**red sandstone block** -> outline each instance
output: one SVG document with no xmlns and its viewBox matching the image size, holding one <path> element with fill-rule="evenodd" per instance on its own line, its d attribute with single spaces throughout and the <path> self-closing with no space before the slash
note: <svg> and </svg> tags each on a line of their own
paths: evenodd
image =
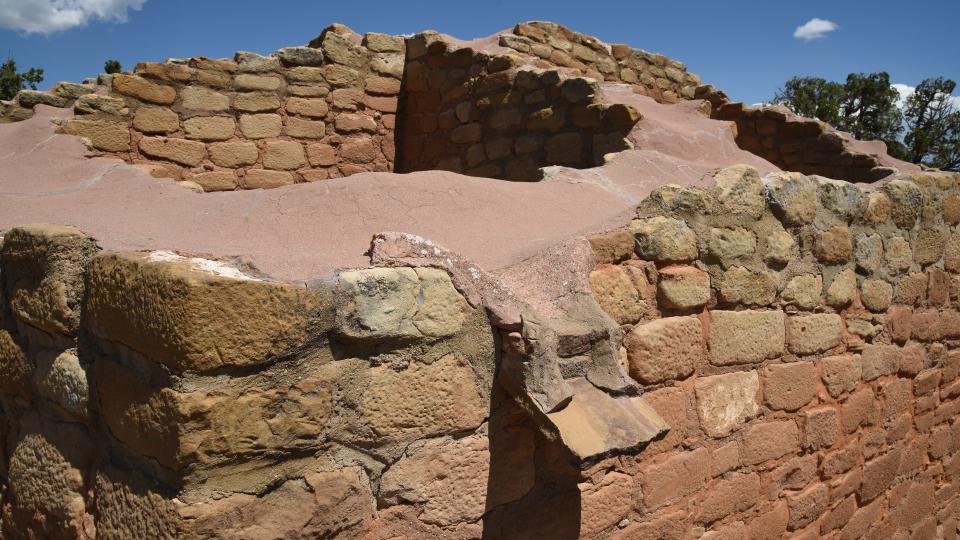
<svg viewBox="0 0 960 540">
<path fill-rule="evenodd" d="M 904 413 L 895 418 L 886 422 L 886 444 L 893 444 L 906 438 L 913 425 L 913 416 L 909 413 Z"/>
<path fill-rule="evenodd" d="M 845 497 L 842 502 L 831 509 L 824 517 L 820 525 L 820 530 L 821 534 L 825 535 L 831 531 L 843 527 L 851 518 L 857 509 L 855 497 Z"/>
<path fill-rule="evenodd" d="M 812 408 L 804 412 L 804 448 L 815 450 L 822 448 L 829 448 L 837 442 L 840 432 L 839 414 L 836 408 L 831 406 Z"/>
<path fill-rule="evenodd" d="M 861 501 L 869 501 L 881 494 L 891 485 L 899 470 L 902 453 L 900 448 L 894 448 L 888 452 L 865 463 L 863 471 L 863 481 L 859 493 Z"/>
<path fill-rule="evenodd" d="M 932 480 L 906 482 L 909 486 L 906 495 L 893 511 L 897 516 L 902 526 L 907 529 L 915 529 L 924 519 L 934 515 L 936 507 L 936 490 Z"/>
<path fill-rule="evenodd" d="M 788 523 L 788 528 L 793 531 L 802 528 L 819 518 L 827 510 L 829 499 L 827 484 L 818 483 L 800 492 L 786 494 L 790 517 Z"/>
<path fill-rule="evenodd" d="M 934 412 L 928 412 L 930 413 L 918 414 L 914 420 L 915 429 L 919 432 L 923 433 L 928 432 L 931 427 L 935 424 L 936 417 Z"/>
<path fill-rule="evenodd" d="M 879 516 L 883 508 L 883 500 L 880 499 L 858 509 L 842 529 L 839 538 L 843 540 L 853 540 L 862 538 L 867 532 L 872 524 Z"/>
<path fill-rule="evenodd" d="M 754 425 L 745 433 L 741 451 L 741 458 L 744 464 L 754 465 L 792 453 L 799 453 L 799 429 L 794 421 L 772 421 Z"/>
<path fill-rule="evenodd" d="M 673 387 L 667 387 L 644 393 L 644 399 L 667 423 L 671 428 L 664 438 L 650 443 L 644 451 L 644 455 L 652 455 L 671 450 L 677 447 L 686 436 L 687 426 L 687 414 L 688 404 L 687 395 L 681 388 Z"/>
<path fill-rule="evenodd" d="M 648 511 L 676 501 L 685 496 L 692 494 L 704 486 L 711 476 L 711 469 L 709 451 L 703 447 L 689 452 L 683 452 L 674 454 L 664 461 L 645 467 L 642 473 L 642 485 L 644 496 L 644 506 Z"/>
<path fill-rule="evenodd" d="M 920 373 L 924 369 L 926 361 L 926 350 L 921 344 L 915 343 L 910 343 L 902 348 L 900 361 L 899 372 L 902 376 L 913 377 Z"/>
<path fill-rule="evenodd" d="M 869 388 L 862 388 L 851 394 L 841 408 L 842 421 L 845 432 L 851 433 L 861 426 L 873 425 L 877 422 L 879 414 L 879 407 L 873 391 Z"/>
<path fill-rule="evenodd" d="M 913 312 L 909 307 L 900 305 L 894 305 L 888 311 L 886 325 L 887 330 L 892 340 L 897 343 L 904 343 L 909 340 L 912 332 L 912 320 Z"/>
<path fill-rule="evenodd" d="M 784 490 L 801 490 L 811 483 L 817 477 L 817 457 L 814 453 L 809 455 L 794 457 L 770 471 L 764 472 L 761 476 L 761 483 L 763 492 L 771 501 L 780 497 Z"/>
<path fill-rule="evenodd" d="M 886 446 L 886 439 L 884 430 L 879 427 L 873 427 L 862 430 L 860 437 L 861 448 L 864 459 L 868 460 L 882 451 Z"/>
<path fill-rule="evenodd" d="M 736 441 L 732 441 L 716 449 L 712 452 L 713 470 L 713 476 L 716 477 L 736 469 L 740 468 L 740 462 L 739 447 Z"/>
<path fill-rule="evenodd" d="M 899 472 L 902 475 L 909 475 L 921 471 L 926 462 L 929 443 L 929 437 L 926 435 L 919 435 L 908 441 L 904 450 L 901 461 Z"/>
<path fill-rule="evenodd" d="M 883 399 L 883 418 L 888 420 L 904 413 L 912 413 L 913 405 L 914 401 L 913 396 L 913 382 L 909 379 L 898 378 L 891 381 L 887 381 L 880 384 L 880 393 Z"/>
<path fill-rule="evenodd" d="M 697 521 L 703 523 L 712 523 L 736 512 L 744 511 L 755 505 L 758 499 L 760 486 L 759 476 L 755 473 L 749 474 L 734 474 L 728 479 L 720 480 L 710 486 L 706 491 L 706 497 L 701 501 Z"/>
<path fill-rule="evenodd" d="M 634 523 L 611 534 L 610 540 L 680 540 L 686 537 L 687 526 L 685 521 L 688 513 L 679 511 L 664 515 L 642 523 Z"/>
<path fill-rule="evenodd" d="M 938 460 L 942 458 L 953 451 L 953 434 L 949 425 L 941 425 L 932 429 L 929 436 L 929 444 L 928 453 L 931 459 Z"/>
<path fill-rule="evenodd" d="M 942 372 L 943 376 L 940 384 L 946 384 L 953 381 L 960 375 L 960 351 L 953 350 L 947 353 L 946 357 L 942 359 Z"/>
<path fill-rule="evenodd" d="M 932 267 L 928 269 L 928 278 L 927 299 L 928 305 L 943 305 L 948 303 L 950 299 L 950 275 L 942 270 Z"/>
<path fill-rule="evenodd" d="M 793 362 L 782 364 L 773 364 L 768 366 L 763 370 L 764 388 L 764 399 L 768 406 L 776 410 L 796 411 L 811 401 L 817 394 L 817 373 L 815 364 L 811 362 Z"/>
<path fill-rule="evenodd" d="M 842 476 L 834 478 L 829 482 L 831 503 L 835 503 L 836 501 L 853 494 L 859 489 L 862 483 L 862 469 L 858 468 Z"/>
<path fill-rule="evenodd" d="M 956 381 L 948 385 L 943 386 L 940 391 L 940 400 L 943 401 L 950 400 L 960 396 L 960 381 Z"/>
<path fill-rule="evenodd" d="M 747 537 L 747 529 L 745 523 L 741 521 L 737 521 L 721 526 L 714 530 L 707 531 L 704 535 L 700 537 L 700 540 L 741 540 Z"/>
<path fill-rule="evenodd" d="M 860 461 L 860 453 L 859 446 L 855 440 L 842 447 L 824 455 L 820 467 L 825 477 L 830 477 L 847 472 Z"/>
<path fill-rule="evenodd" d="M 914 380 L 914 392 L 916 396 L 921 396 L 930 394 L 939 386 L 942 376 L 942 369 L 928 369 L 919 373 Z"/>
<path fill-rule="evenodd" d="M 786 532 L 789 519 L 789 512 L 787 504 L 784 500 L 772 505 L 765 509 L 756 517 L 748 522 L 749 539 L 754 540 L 781 540 L 784 536 Z"/>
</svg>

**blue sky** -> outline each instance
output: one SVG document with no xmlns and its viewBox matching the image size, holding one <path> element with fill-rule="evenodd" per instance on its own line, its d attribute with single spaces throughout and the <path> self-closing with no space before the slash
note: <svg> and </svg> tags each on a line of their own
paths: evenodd
<svg viewBox="0 0 960 540">
<path fill-rule="evenodd" d="M 433 28 L 465 39 L 488 35 L 521 21 L 535 19 L 556 21 L 611 43 L 621 42 L 679 59 L 707 82 L 713 83 L 736 99 L 751 103 L 769 100 L 777 88 L 792 75 L 813 75 L 840 80 L 852 71 L 889 71 L 892 82 L 914 85 L 927 76 L 943 76 L 960 81 L 960 47 L 957 24 L 960 19 L 960 1 L 810 0 L 804 2 L 748 1 L 739 2 L 549 1 L 483 0 L 411 1 L 317 2 L 278 0 L 267 2 L 208 0 L 0 0 L 0 52 L 12 54 L 21 68 L 33 66 L 45 68 L 45 87 L 59 80 L 77 81 L 100 72 L 105 59 L 116 58 L 128 69 L 140 61 L 186 56 L 232 57 L 236 49 L 267 53 L 280 47 L 306 43 L 331 22 L 341 22 L 360 32 L 410 33 Z M 815 17 L 839 26 L 819 39 L 805 40 L 794 37 L 795 30 Z"/>
</svg>

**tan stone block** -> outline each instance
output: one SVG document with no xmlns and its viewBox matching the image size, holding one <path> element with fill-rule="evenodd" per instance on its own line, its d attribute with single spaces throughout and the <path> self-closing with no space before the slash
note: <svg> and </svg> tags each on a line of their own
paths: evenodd
<svg viewBox="0 0 960 540">
<path fill-rule="evenodd" d="M 237 186 L 237 178 L 235 173 L 231 171 L 213 171 L 194 175 L 187 178 L 192 181 L 197 183 L 202 187 L 204 192 L 223 191 L 235 190 Z"/>
<path fill-rule="evenodd" d="M 287 70 L 286 75 L 287 80 L 293 82 L 306 83 L 324 83 L 326 80 L 324 76 L 324 70 L 319 67 L 310 67 L 302 66 L 300 67 L 295 67 Z"/>
<path fill-rule="evenodd" d="M 465 320 L 468 306 L 460 293 L 456 291 L 446 272 L 437 269 L 419 268 L 371 268 L 371 269 L 342 272 L 340 276 L 340 285 L 346 297 L 346 303 L 338 312 L 338 329 L 341 334 L 354 338 L 377 339 L 394 338 L 442 337 L 452 335 L 459 331 Z"/>
<path fill-rule="evenodd" d="M 295 183 L 295 178 L 292 173 L 284 171 L 276 171 L 261 169 L 248 169 L 245 173 L 240 185 L 246 189 L 268 189 L 290 185 Z"/>
<path fill-rule="evenodd" d="M 233 103 L 233 107 L 239 111 L 248 112 L 261 112 L 274 111 L 280 107 L 280 101 L 276 95 L 272 93 L 238 93 L 234 98 Z"/>
<path fill-rule="evenodd" d="M 366 137 L 353 137 L 344 140 L 340 148 L 340 155 L 343 160 L 354 163 L 370 163 L 374 161 L 381 155 L 380 150 L 377 144 L 373 139 Z"/>
<path fill-rule="evenodd" d="M 710 312 L 711 318 L 709 337 L 709 345 L 711 362 L 716 365 L 724 365 L 756 363 L 783 355 L 785 348 L 785 318 L 783 313 L 778 311 L 762 311 L 746 310 L 738 312 L 715 310 Z"/>
<path fill-rule="evenodd" d="M 843 263 L 849 261 L 853 253 L 853 245 L 851 236 L 848 228 L 844 226 L 835 226 L 816 235 L 814 250 L 816 256 L 821 262 L 830 263 Z"/>
<path fill-rule="evenodd" d="M 246 278 L 234 269 L 211 261 L 204 267 L 193 261 L 163 252 L 148 254 L 110 253 L 95 257 L 88 273 L 88 291 L 85 315 L 88 327 L 96 336 L 123 344 L 135 350 L 147 352 L 152 359 L 177 371 L 189 370 L 202 371 L 228 366 L 244 366 L 268 361 L 303 343 L 307 333 L 309 312 L 319 306 L 318 293 L 298 286 Z"/>
<path fill-rule="evenodd" d="M 835 308 L 842 308 L 847 306 L 855 300 L 857 289 L 857 280 L 855 271 L 850 267 L 837 274 L 827 290 L 826 303 Z"/>
<path fill-rule="evenodd" d="M 134 67 L 134 72 L 138 75 L 183 83 L 189 81 L 193 75 L 193 70 L 186 66 L 170 63 L 148 62 L 139 63 Z"/>
<path fill-rule="evenodd" d="M 236 76 L 234 80 L 236 88 L 243 91 L 275 91 L 279 88 L 282 81 L 279 77 L 248 74 L 244 73 Z"/>
<path fill-rule="evenodd" d="M 307 155 L 309 163 L 314 167 L 335 165 L 338 160 L 336 149 L 332 145 L 318 143 L 307 145 Z"/>
<path fill-rule="evenodd" d="M 366 80 L 365 87 L 365 91 L 370 94 L 391 96 L 399 94 L 401 86 L 400 80 L 390 77 L 371 77 Z"/>
<path fill-rule="evenodd" d="M 6 232 L 0 252 L 2 258 L 5 287 L 3 295 L 13 315 L 22 322 L 48 332 L 74 336 L 80 322 L 82 301 L 85 289 L 84 271 L 97 249 L 94 241 L 73 227 L 53 225 L 30 225 L 13 228 Z"/>
<path fill-rule="evenodd" d="M 833 314 L 812 314 L 803 316 L 793 316 L 788 318 L 786 327 L 787 335 L 787 344 L 790 351 L 796 354 L 811 354 L 828 351 L 842 343 L 843 321 L 839 315 Z"/>
<path fill-rule="evenodd" d="M 701 425 L 706 433 L 712 437 L 725 437 L 742 425 L 748 420 L 758 415 L 760 411 L 757 395 L 759 391 L 759 378 L 756 371 L 732 373 L 698 378 L 694 384 L 697 400 L 697 410 Z"/>
<path fill-rule="evenodd" d="M 785 302 L 804 310 L 811 310 L 819 305 L 822 288 L 822 278 L 820 275 L 802 274 L 791 279 L 787 284 L 781 294 L 781 299 Z"/>
<path fill-rule="evenodd" d="M 127 123 L 100 119 L 90 120 L 75 118 L 68 121 L 61 126 L 60 132 L 81 137 L 87 146 L 99 150 L 109 152 L 128 152 L 131 146 L 129 128 Z"/>
<path fill-rule="evenodd" d="M 363 114 L 345 113 L 337 115 L 335 122 L 336 131 L 345 133 L 364 132 L 376 132 L 378 126 L 376 120 L 369 116 Z"/>
<path fill-rule="evenodd" d="M 736 165 L 718 171 L 714 176 L 714 180 L 718 189 L 718 199 L 725 210 L 734 214 L 742 214 L 756 218 L 760 217 L 766 208 L 765 189 L 758 172 L 755 168 L 747 165 Z"/>
<path fill-rule="evenodd" d="M 135 129 L 144 133 L 153 134 L 166 134 L 178 131 L 180 127 L 178 115 L 170 109 L 158 107 L 140 107 L 135 113 L 132 124 Z"/>
<path fill-rule="evenodd" d="M 210 117 L 194 117 L 184 120 L 183 125 L 186 137 L 190 139 L 197 139 L 205 141 L 216 141 L 227 140 L 235 136 L 236 124 L 232 117 L 222 116 L 212 116 Z"/>
<path fill-rule="evenodd" d="M 171 161 L 187 166 L 198 166 L 206 156 L 205 145 L 200 142 L 173 138 L 151 137 L 143 137 L 139 143 L 139 151 L 149 157 Z"/>
<path fill-rule="evenodd" d="M 816 367 L 813 362 L 794 362 L 782 364 L 772 364 L 763 369 L 764 389 L 764 401 L 771 409 L 778 410 L 796 411 L 808 403 L 816 396 L 818 384 Z"/>
<path fill-rule="evenodd" d="M 331 64 L 324 67 L 324 75 L 327 82 L 336 87 L 349 87 L 347 86 L 358 87 L 361 85 L 361 78 L 360 73 L 356 70 L 348 67 L 335 64 Z"/>
<path fill-rule="evenodd" d="M 121 98 L 97 94 L 86 94 L 79 97 L 74 105 L 75 111 L 79 113 L 92 114 L 99 112 L 119 116 L 126 116 L 130 113 L 125 100 Z"/>
<path fill-rule="evenodd" d="M 292 141 L 269 141 L 264 147 L 263 164 L 265 168 L 281 170 L 294 170 L 299 168 L 306 163 L 303 147 L 300 143 Z"/>
<path fill-rule="evenodd" d="M 64 351 L 43 351 L 35 355 L 35 369 L 33 373 L 33 384 L 38 394 L 49 400 L 74 419 L 85 420 L 89 419 L 89 385 L 86 369 L 81 365 L 77 354 L 77 350 L 72 348 Z"/>
<path fill-rule="evenodd" d="M 642 324 L 636 325 L 623 341 L 627 351 L 630 376 L 644 384 L 656 384 L 675 379 L 687 378 L 701 362 L 705 353 L 703 333 L 700 321 L 695 317 L 669 317 Z"/>
<path fill-rule="evenodd" d="M 311 138 L 316 139 L 323 138 L 326 134 L 326 125 L 323 121 L 313 120 L 309 120 L 293 117 L 287 117 L 285 129 L 285 133 L 289 136 L 299 138 Z"/>
<path fill-rule="evenodd" d="M 861 285 L 861 300 L 865 307 L 875 312 L 884 312 L 890 305 L 893 298 L 893 287 L 885 281 L 879 280 L 865 280 Z"/>
<path fill-rule="evenodd" d="M 721 276 L 719 290 L 719 297 L 724 302 L 732 304 L 741 304 L 749 306 L 765 306 L 773 303 L 776 295 L 777 287 L 776 277 L 769 272 L 763 271 L 753 272 L 742 266 L 734 266 L 728 270 Z"/>
<path fill-rule="evenodd" d="M 170 105 L 176 100 L 176 90 L 172 87 L 151 82 L 139 76 L 121 73 L 113 74 L 112 83 L 113 90 L 119 93 L 139 99 L 146 102 L 162 105 Z"/>
<path fill-rule="evenodd" d="M 329 87 L 325 86 L 287 85 L 287 91 L 289 95 L 303 97 L 323 97 L 329 95 L 330 91 Z"/>
<path fill-rule="evenodd" d="M 398 104 L 398 98 L 394 96 L 380 96 L 366 95 L 363 99 L 363 103 L 367 108 L 387 114 L 394 114 L 397 112 Z"/>
<path fill-rule="evenodd" d="M 322 118 L 326 116 L 329 110 L 327 102 L 323 99 L 311 99 L 307 98 L 291 97 L 286 100 L 286 112 L 314 118 Z"/>
<path fill-rule="evenodd" d="M 637 253 L 642 257 L 659 262 L 684 262 L 696 259 L 698 254 L 696 234 L 683 221 L 659 216 L 651 218 L 633 221 L 630 227 L 637 240 Z"/>
<path fill-rule="evenodd" d="M 276 137 L 280 135 L 282 130 L 282 120 L 280 116 L 276 114 L 247 114 L 240 116 L 239 122 L 241 131 L 246 137 L 255 139 Z"/>
<path fill-rule="evenodd" d="M 363 102 L 363 93 L 359 90 L 355 88 L 341 88 L 333 91 L 330 95 L 331 103 L 333 108 L 343 110 L 357 110 L 359 104 Z"/>
<path fill-rule="evenodd" d="M 840 396 L 842 393 L 851 391 L 857 386 L 861 378 L 861 362 L 859 356 L 847 355 L 825 357 L 821 362 L 821 374 L 824 384 L 831 396 L 835 398 Z"/>
<path fill-rule="evenodd" d="M 181 99 L 181 105 L 188 110 L 193 110 L 211 112 L 219 112 L 229 110 L 230 104 L 230 98 L 226 95 L 214 91 L 203 87 L 196 87 L 190 86 L 182 89 L 180 93 Z"/>
<path fill-rule="evenodd" d="M 227 142 L 208 145 L 208 150 L 211 161 L 218 166 L 225 167 L 234 168 L 253 164 L 257 162 L 259 154 L 256 144 L 251 142 Z"/>
<path fill-rule="evenodd" d="M 818 196 L 816 183 L 799 173 L 793 172 L 786 172 L 773 175 L 765 180 L 769 200 L 774 213 L 785 223 L 792 226 L 810 224 L 816 215 Z"/>
<path fill-rule="evenodd" d="M 792 258 L 796 242 L 792 235 L 785 231 L 776 231 L 768 235 L 766 240 L 767 246 L 767 251 L 764 256 L 765 261 L 777 264 L 784 265 L 788 263 Z"/>
<path fill-rule="evenodd" d="M 754 425 L 745 433 L 741 449 L 741 457 L 744 464 L 749 465 L 755 465 L 770 460 L 778 458 L 784 455 L 799 452 L 799 430 L 796 423 L 790 419 L 782 421 L 770 421 Z"/>
<path fill-rule="evenodd" d="M 371 51 L 376 52 L 393 52 L 398 53 L 405 52 L 405 41 L 403 36 L 395 36 L 379 33 L 368 32 L 364 36 L 363 41 L 363 45 Z"/>
</svg>

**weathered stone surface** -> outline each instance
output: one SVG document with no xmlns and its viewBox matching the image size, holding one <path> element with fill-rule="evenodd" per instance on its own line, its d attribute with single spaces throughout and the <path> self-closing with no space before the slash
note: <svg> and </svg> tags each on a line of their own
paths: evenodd
<svg viewBox="0 0 960 540">
<path fill-rule="evenodd" d="M 755 465 L 769 460 L 778 458 L 786 454 L 798 452 L 799 446 L 799 430 L 795 422 L 790 420 L 770 421 L 753 425 L 744 435 L 744 440 L 741 450 L 741 458 L 744 464 Z"/>
<path fill-rule="evenodd" d="M 710 359 L 714 365 L 724 365 L 757 363 L 770 358 L 776 358 L 785 352 L 785 320 L 783 312 L 773 311 L 759 311 L 747 310 L 738 312 L 714 310 L 710 312 L 711 318 L 709 338 Z"/>
<path fill-rule="evenodd" d="M 712 437 L 724 437 L 758 414 L 760 409 L 757 397 L 759 390 L 759 378 L 756 371 L 748 371 L 698 378 L 695 382 L 695 390 L 697 398 L 697 409 L 702 428 Z"/>
<path fill-rule="evenodd" d="M 234 97 L 233 106 L 237 110 L 245 112 L 263 112 L 274 111 L 280 107 L 280 99 L 273 93 L 239 93 Z"/>
<path fill-rule="evenodd" d="M 630 324 L 635 323 L 645 316 L 652 314 L 654 310 L 646 298 L 649 285 L 645 275 L 641 269 L 630 266 L 611 266 L 600 267 L 589 274 L 589 283 L 594 297 L 602 309 L 612 318 L 620 324 Z"/>
<path fill-rule="evenodd" d="M 720 279 L 719 296 L 722 301 L 731 304 L 741 304 L 749 306 L 763 306 L 771 304 L 775 298 L 777 290 L 776 276 L 764 271 L 754 272 L 742 266 L 734 266 L 725 272 Z"/>
<path fill-rule="evenodd" d="M 203 192 L 234 190 L 237 186 L 237 175 L 232 171 L 210 171 L 212 172 L 201 173 L 190 177 L 190 181 L 194 182 L 201 187 Z"/>
<path fill-rule="evenodd" d="M 196 166 L 200 164 L 206 155 L 205 145 L 199 142 L 173 138 L 151 137 L 145 137 L 140 140 L 138 147 L 141 153 L 154 158 L 170 161 L 188 166 Z"/>
<path fill-rule="evenodd" d="M 225 143 L 219 143 L 208 146 L 208 151 L 212 162 L 219 166 L 233 168 L 247 165 L 251 165 L 257 162 L 259 153 L 256 144 L 249 142 L 227 142 Z"/>
<path fill-rule="evenodd" d="M 658 216 L 650 219 L 633 221 L 631 228 L 636 237 L 637 243 L 637 251 L 640 256 L 658 262 L 683 262 L 690 261 L 696 258 L 698 254 L 696 234 L 682 221 Z"/>
<path fill-rule="evenodd" d="M 747 165 L 736 165 L 718 171 L 714 176 L 714 180 L 718 189 L 718 199 L 722 207 L 728 212 L 735 214 L 740 214 L 756 218 L 761 216 L 766 207 L 765 194 L 765 188 L 756 169 Z"/>
<path fill-rule="evenodd" d="M 139 99 L 146 102 L 162 105 L 170 105 L 176 100 L 176 90 L 171 87 L 151 82 L 139 76 L 122 73 L 118 73 L 113 76 L 112 82 L 113 90 L 119 93 Z"/>
<path fill-rule="evenodd" d="M 244 174 L 242 181 L 242 186 L 247 189 L 269 189 L 294 184 L 295 180 L 291 172 L 260 169 L 248 169 Z"/>
<path fill-rule="evenodd" d="M 85 291 L 84 273 L 97 249 L 94 241 L 73 227 L 50 225 L 32 225 L 12 229 L 4 236 L 0 255 L 3 265 L 3 274 L 5 285 L 4 295 L 14 316 L 25 323 L 48 332 L 70 335 L 74 335 L 79 326 L 81 305 Z"/>
<path fill-rule="evenodd" d="M 767 249 L 764 258 L 767 262 L 780 265 L 788 263 L 793 255 L 796 242 L 792 235 L 785 231 L 776 231 L 771 233 L 766 237 Z"/>
<path fill-rule="evenodd" d="M 893 297 L 893 287 L 885 281 L 879 280 L 865 280 L 861 285 L 861 300 L 866 308 L 874 312 L 883 312 L 889 307 Z"/>
<path fill-rule="evenodd" d="M 680 379 L 688 377 L 704 357 L 704 342 L 700 321 L 695 317 L 670 317 L 635 326 L 623 342 L 627 350 L 630 376 L 644 384 L 655 384 L 674 379 Z"/>
<path fill-rule="evenodd" d="M 787 333 L 787 344 L 790 351 L 796 354 L 812 354 L 829 350 L 840 344 L 842 340 L 843 322 L 840 316 L 835 314 L 813 314 L 804 316 L 797 316 L 788 318 L 786 327 Z"/>
<path fill-rule="evenodd" d="M 448 275 L 444 271 L 426 268 L 371 268 L 340 273 L 340 284 L 346 304 L 338 311 L 338 331 L 345 336 L 361 339 L 367 339 L 441 337 L 451 335 L 459 331 L 464 322 L 469 306 L 452 284 Z"/>
<path fill-rule="evenodd" d="M 76 353 L 76 348 L 58 353 L 54 351 L 44 351 L 36 356 L 36 368 L 33 373 L 33 380 L 38 393 L 55 403 L 63 410 L 78 419 L 86 419 L 88 414 L 89 396 L 89 386 L 86 371 L 81 365 Z"/>
<path fill-rule="evenodd" d="M 288 47 L 277 50 L 277 56 L 284 65 L 291 66 L 321 66 L 323 59 L 323 54 L 321 49 L 309 47 Z"/>
<path fill-rule="evenodd" d="M 814 252 L 819 261 L 826 263 L 844 263 L 851 259 L 853 251 L 853 246 L 851 237 L 848 228 L 844 226 L 835 226 L 827 230 L 819 233 L 816 237 L 814 248 Z"/>
<path fill-rule="evenodd" d="M 657 298 L 659 306 L 666 309 L 687 310 L 698 308 L 707 304 L 710 299 L 710 279 L 707 273 L 693 266 L 674 266 L 660 270 L 659 274 Z"/>
<path fill-rule="evenodd" d="M 226 95 L 201 87 L 188 86 L 181 90 L 181 105 L 186 109 L 209 112 L 218 112 L 227 111 L 230 106 L 230 98 Z"/>
<path fill-rule="evenodd" d="M 890 216 L 895 224 L 902 229 L 911 229 L 916 221 L 923 203 L 923 195 L 919 187 L 914 183 L 904 180 L 892 180 L 883 186 L 882 191 L 887 196 L 890 203 Z"/>
<path fill-rule="evenodd" d="M 308 120 L 295 117 L 287 117 L 284 129 L 288 136 L 299 138 L 309 138 L 316 139 L 323 138 L 326 134 L 326 124 L 322 121 Z"/>
<path fill-rule="evenodd" d="M 306 162 L 303 146 L 299 142 L 293 141 L 270 141 L 265 144 L 263 156 L 263 164 L 265 168 L 283 170 L 294 170 L 303 166 Z"/>
<path fill-rule="evenodd" d="M 286 100 L 286 110 L 291 113 L 314 118 L 322 118 L 326 116 L 329 109 L 326 101 L 322 99 L 318 99 L 291 97 Z"/>
<path fill-rule="evenodd" d="M 276 137 L 280 135 L 282 128 L 282 120 L 280 116 L 275 114 L 249 114 L 240 116 L 239 121 L 240 129 L 244 136 L 249 138 L 256 139 Z"/>
<path fill-rule="evenodd" d="M 811 362 L 794 362 L 783 364 L 773 364 L 766 367 L 763 372 L 764 386 L 764 399 L 768 406 L 776 410 L 796 411 L 808 403 L 816 396 L 817 388 L 817 373 L 815 364 Z"/>
<path fill-rule="evenodd" d="M 97 94 L 86 94 L 78 98 L 74 105 L 75 111 L 79 113 L 92 114 L 99 112 L 119 116 L 126 116 L 130 113 L 125 101 L 121 98 Z"/>
<path fill-rule="evenodd" d="M 817 188 L 815 183 L 799 173 L 789 172 L 787 173 L 780 173 L 764 179 L 767 190 L 767 197 L 775 214 L 786 224 L 792 226 L 810 224 L 816 215 L 817 201 Z"/>
<path fill-rule="evenodd" d="M 216 116 L 206 117 L 198 116 L 187 119 L 183 123 L 183 127 L 187 138 L 208 141 L 218 141 L 230 139 L 234 136 L 236 129 L 236 123 L 232 117 L 224 116 Z"/>
<path fill-rule="evenodd" d="M 124 344 L 137 351 L 147 351 L 152 359 L 175 370 L 207 370 L 229 365 L 240 366 L 264 362 L 304 342 L 307 334 L 309 313 L 320 306 L 315 293 L 300 287 L 245 278 L 232 268 L 209 261 L 184 259 L 165 252 L 150 254 L 113 253 L 95 257 L 89 274 L 88 302 L 85 315 L 89 329 L 100 337 Z"/>
<path fill-rule="evenodd" d="M 819 305 L 821 292 L 823 287 L 821 275 L 803 274 L 791 279 L 784 288 L 781 294 L 781 299 L 785 302 L 804 310 L 811 310 Z"/>
<path fill-rule="evenodd" d="M 824 384 L 831 396 L 835 398 L 846 392 L 853 390 L 859 382 L 861 377 L 861 364 L 859 356 L 847 355 L 825 357 L 821 362 L 821 374 Z"/>
<path fill-rule="evenodd" d="M 848 268 L 837 274 L 827 290 L 826 303 L 832 307 L 837 308 L 842 308 L 847 306 L 852 303 L 856 296 L 857 288 L 857 279 L 856 274 L 853 269 Z"/>
<path fill-rule="evenodd" d="M 83 138 L 88 146 L 98 150 L 109 152 L 124 152 L 129 151 L 131 146 L 129 129 L 126 123 L 102 119 L 89 120 L 80 118 L 75 118 L 63 124 L 60 129 L 61 132 Z"/>
<path fill-rule="evenodd" d="M 176 113 L 169 109 L 158 107 L 142 107 L 136 110 L 133 120 L 132 125 L 135 129 L 144 133 L 153 134 L 165 134 L 174 132 L 180 129 L 179 119 Z"/>
<path fill-rule="evenodd" d="M 266 76 L 247 74 L 240 74 L 235 77 L 235 84 L 238 90 L 255 91 L 276 91 L 282 82 L 280 78 L 273 76 Z"/>
</svg>

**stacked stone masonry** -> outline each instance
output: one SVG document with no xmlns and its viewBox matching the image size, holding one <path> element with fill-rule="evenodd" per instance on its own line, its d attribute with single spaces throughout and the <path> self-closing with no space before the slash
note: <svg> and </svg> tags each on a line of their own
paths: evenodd
<svg viewBox="0 0 960 540">
<path fill-rule="evenodd" d="M 543 165 L 565 165 L 580 168 L 603 165 L 605 155 L 631 147 L 626 136 L 640 118 L 639 113 L 628 105 L 603 103 L 596 80 L 580 77 L 569 77 L 557 70 L 516 66 L 517 60 L 509 56 L 493 56 L 466 48 L 452 48 L 436 35 L 422 34 L 408 41 L 407 63 L 401 96 L 398 135 L 401 145 L 397 161 L 399 172 L 435 169 L 463 172 L 468 175 L 519 180 L 538 180 Z"/>
</svg>

